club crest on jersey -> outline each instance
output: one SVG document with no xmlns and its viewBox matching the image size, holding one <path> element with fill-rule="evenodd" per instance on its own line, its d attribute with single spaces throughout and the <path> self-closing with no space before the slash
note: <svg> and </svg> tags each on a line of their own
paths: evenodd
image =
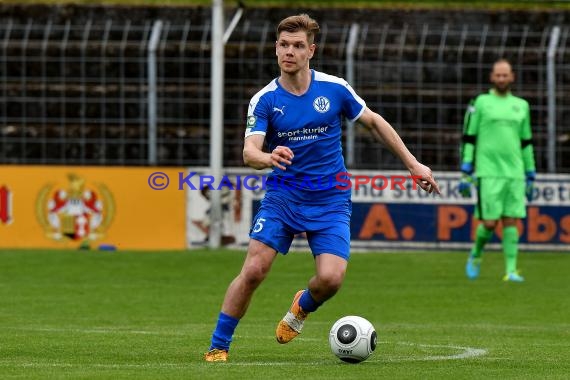
<svg viewBox="0 0 570 380">
<path fill-rule="evenodd" d="M 329 99 L 323 96 L 318 96 L 313 102 L 313 106 L 316 111 L 320 113 L 324 113 L 328 111 L 330 108 L 330 103 Z"/>
</svg>

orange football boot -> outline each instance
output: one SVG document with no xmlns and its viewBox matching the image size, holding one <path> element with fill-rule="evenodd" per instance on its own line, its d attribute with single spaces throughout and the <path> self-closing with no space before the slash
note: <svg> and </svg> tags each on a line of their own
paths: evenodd
<svg viewBox="0 0 570 380">
<path fill-rule="evenodd" d="M 298 335 L 299 335 L 303 327 L 304 322 L 309 313 L 303 311 L 299 304 L 299 300 L 301 296 L 306 290 L 299 290 L 295 295 L 291 307 L 284 317 L 279 323 L 276 329 L 276 338 L 279 343 L 282 344 L 288 343 Z"/>
<path fill-rule="evenodd" d="M 227 361 L 229 356 L 228 351 L 223 350 L 219 349 L 213 349 L 211 350 L 210 350 L 204 354 L 204 360 L 207 362 L 225 362 Z"/>
</svg>

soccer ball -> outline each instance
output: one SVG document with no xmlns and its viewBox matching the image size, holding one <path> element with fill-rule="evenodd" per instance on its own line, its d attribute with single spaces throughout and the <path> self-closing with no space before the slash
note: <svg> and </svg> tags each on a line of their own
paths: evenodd
<svg viewBox="0 0 570 380">
<path fill-rule="evenodd" d="M 373 325 L 367 319 L 357 316 L 345 316 L 335 322 L 330 331 L 329 336 L 329 343 L 332 351 L 340 360 L 350 363 L 359 363 L 367 359 L 375 349 L 377 344 L 377 334 Z"/>
</svg>

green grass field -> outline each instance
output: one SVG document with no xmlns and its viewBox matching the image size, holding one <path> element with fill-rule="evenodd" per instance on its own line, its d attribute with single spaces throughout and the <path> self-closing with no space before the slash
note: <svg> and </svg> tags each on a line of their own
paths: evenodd
<svg viewBox="0 0 570 380">
<path fill-rule="evenodd" d="M 45 379 L 290 379 L 568 379 L 570 372 L 570 254 L 522 254 L 521 263 L 527 282 L 520 284 L 502 283 L 502 255 L 490 252 L 486 257 L 481 278 L 471 283 L 463 276 L 464 254 L 450 253 L 353 254 L 344 286 L 338 295 L 309 317 L 302 335 L 287 345 L 277 345 L 273 334 L 275 326 L 286 310 L 295 291 L 304 286 L 314 269 L 310 254 L 290 254 L 277 260 L 272 271 L 255 295 L 249 311 L 238 327 L 228 363 L 203 363 L 201 358 L 208 345 L 226 286 L 240 268 L 244 254 L 236 251 L 156 252 L 0 251 L 0 378 Z M 366 362 L 354 365 L 341 362 L 329 352 L 328 331 L 335 320 L 349 313 L 364 316 L 375 325 L 380 339 L 377 350 Z"/>
</svg>

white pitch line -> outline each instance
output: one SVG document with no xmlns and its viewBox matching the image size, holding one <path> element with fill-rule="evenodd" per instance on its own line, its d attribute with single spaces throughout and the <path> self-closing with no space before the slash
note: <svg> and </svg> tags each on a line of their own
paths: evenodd
<svg viewBox="0 0 570 380">
<path fill-rule="evenodd" d="M 377 360 L 371 359 L 366 360 L 373 363 L 391 362 L 430 361 L 458 360 L 475 358 L 486 355 L 488 351 L 484 349 L 468 347 L 452 345 L 444 345 L 424 344 L 408 342 L 395 342 L 399 345 L 413 346 L 427 348 L 441 348 L 457 350 L 462 352 L 450 355 L 439 355 L 420 357 L 409 357 L 393 358 L 380 356 Z M 302 363 L 296 362 L 295 363 L 289 362 L 231 362 L 225 363 L 225 365 L 240 366 L 273 366 L 290 365 L 292 364 L 305 366 L 320 365 L 330 363 L 330 361 L 323 361 L 319 362 Z M 377 344 L 389 344 L 392 342 L 382 341 Z"/>
<path fill-rule="evenodd" d="M 482 356 L 486 355 L 488 351 L 484 349 L 468 347 L 452 345 L 445 345 L 423 344 L 416 343 L 410 342 L 396 342 L 396 344 L 409 346 L 413 346 L 427 348 L 444 348 L 462 351 L 456 354 L 450 355 L 442 355 L 428 356 L 421 358 L 403 358 L 397 359 L 394 361 L 432 361 L 455 360 L 468 359 Z M 389 342 L 381 342 L 384 343 L 391 343 Z"/>
<path fill-rule="evenodd" d="M 456 354 L 419 357 L 397 358 L 381 357 L 376 360 L 366 360 L 373 363 L 392 362 L 427 361 L 439 361 L 469 359 L 482 356 L 487 354 L 487 350 L 483 349 L 452 345 L 445 345 L 423 344 L 408 342 L 396 342 L 396 344 L 401 345 L 429 348 L 444 348 L 462 351 Z M 70 363 L 29 363 L 13 364 L 14 366 L 23 367 L 50 367 L 54 368 L 89 367 L 117 369 L 124 368 L 184 368 L 191 367 L 192 363 L 185 364 L 173 363 L 163 363 L 123 364 L 111 363 L 107 364 L 89 363 L 78 363 L 74 364 Z M 326 361 L 306 362 L 229 362 L 223 364 L 229 366 L 288 366 L 292 365 L 299 366 L 310 366 L 331 364 L 331 359 Z M 0 367 L 5 366 L 11 366 L 13 363 L 0 363 Z M 387 344 L 391 342 L 384 341 L 379 343 Z"/>
<path fill-rule="evenodd" d="M 427 357 L 423 360 L 447 360 L 466 359 L 473 358 L 486 355 L 488 350 L 468 347 L 456 347 L 466 350 L 463 352 L 455 355 L 445 356 L 433 356 Z"/>
<path fill-rule="evenodd" d="M 394 358 L 380 356 L 377 360 L 367 360 L 370 362 L 395 362 L 418 361 L 437 361 L 469 359 L 484 356 L 489 352 L 485 349 L 453 345 L 447 345 L 425 344 L 410 342 L 395 342 L 395 344 L 400 345 L 428 348 L 447 349 L 461 351 L 451 355 L 430 355 L 423 357 L 402 357 Z M 87 333 L 108 334 L 123 333 L 153 335 L 172 335 L 174 332 L 160 331 L 134 330 L 108 329 L 73 329 L 51 328 L 13 328 L 11 329 L 34 331 Z M 182 365 L 171 363 L 159 363 L 153 364 L 147 363 L 145 364 L 90 364 L 90 366 L 112 368 L 147 367 L 151 368 L 178 367 Z M 294 362 L 228 362 L 226 365 L 245 366 L 275 366 L 290 365 Z M 16 366 L 27 367 L 62 367 L 85 366 L 85 364 L 55 363 L 23 363 Z M 311 366 L 329 363 L 329 361 L 303 363 L 295 362 L 295 365 Z M 300 337 L 297 340 L 312 341 L 320 341 L 323 339 Z M 385 341 L 381 341 L 377 344 L 390 344 L 393 342 Z M 245 336 L 235 335 L 239 338 L 252 338 L 252 336 Z M 0 363 L 0 366 L 5 366 L 9 363 Z M 181 335 L 185 333 L 178 332 L 174 335 Z"/>
</svg>

